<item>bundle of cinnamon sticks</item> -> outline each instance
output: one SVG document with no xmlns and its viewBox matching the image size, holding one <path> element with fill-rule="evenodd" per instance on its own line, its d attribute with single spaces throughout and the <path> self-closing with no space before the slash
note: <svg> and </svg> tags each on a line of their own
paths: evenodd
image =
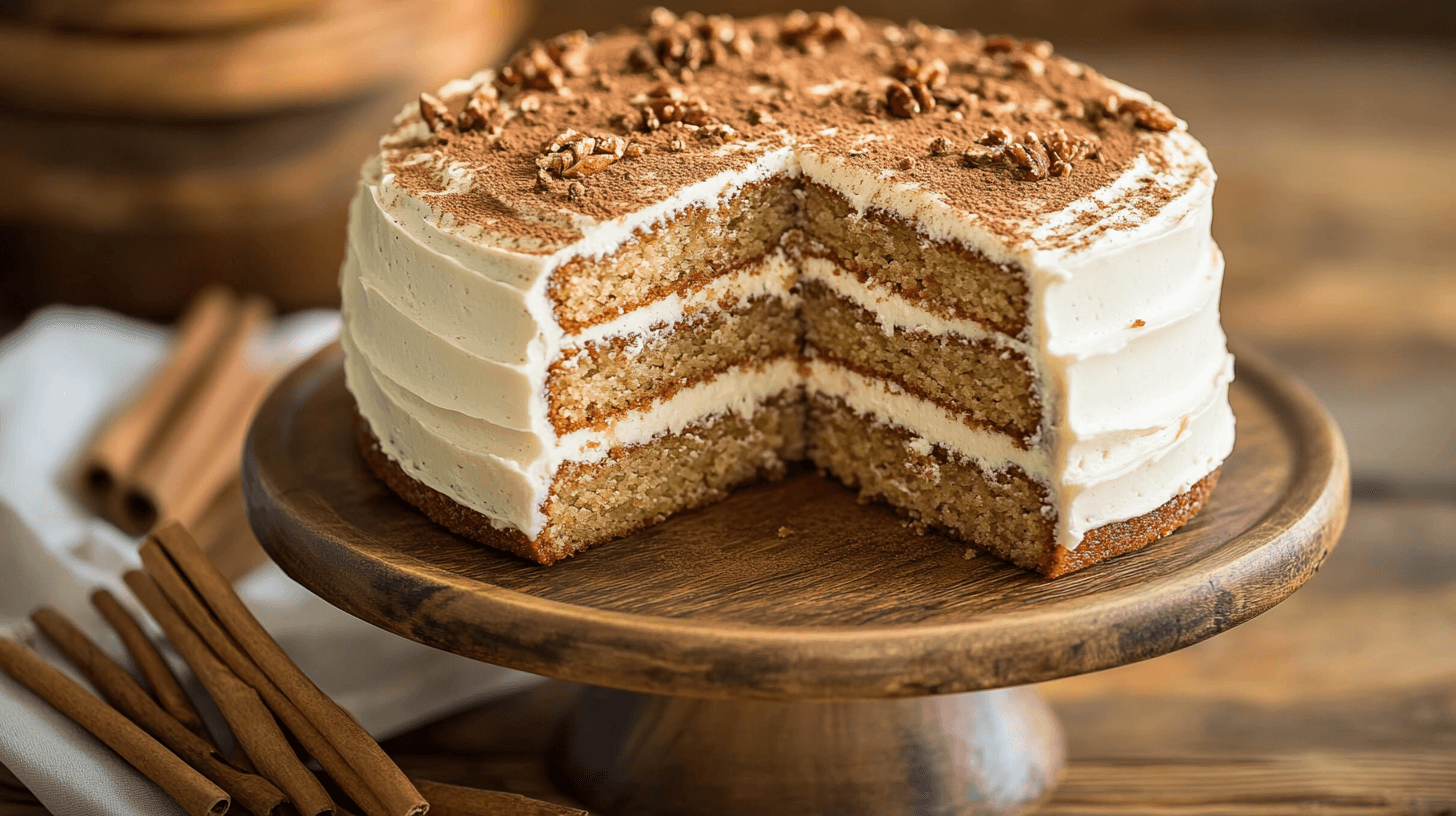
<svg viewBox="0 0 1456 816">
<path fill-rule="evenodd" d="M 159 786 L 192 816 L 220 816 L 235 803 L 255 815 L 359 813 L 369 816 L 470 815 L 527 816 L 585 816 L 585 812 L 515 795 L 409 779 L 353 717 L 312 683 L 261 626 L 185 528 L 174 521 L 152 531 L 140 549 L 145 571 L 127 572 L 124 581 L 196 675 L 221 712 L 243 753 L 235 762 L 226 758 L 154 643 L 122 604 L 103 589 L 93 594 L 92 601 L 123 642 L 142 676 L 140 682 L 60 613 L 44 606 L 31 616 L 37 627 L 101 694 L 98 698 L 20 643 L 0 638 L 0 668 L 82 726 Z M 306 762 L 311 757 L 348 799 L 349 811 L 339 806 Z"/>
<path fill-rule="evenodd" d="M 202 290 L 183 314 L 167 356 L 128 403 L 108 419 L 87 450 L 81 472 L 80 492 L 92 507 L 123 530 L 139 536 L 164 517 L 179 520 L 197 532 L 206 550 L 217 555 L 229 573 L 238 574 L 259 563 L 261 553 L 243 525 L 236 524 L 242 505 L 238 481 L 241 452 L 251 419 L 274 377 L 252 357 L 258 336 L 268 328 L 274 311 L 267 301 L 256 296 L 240 298 L 221 286 Z"/>
</svg>

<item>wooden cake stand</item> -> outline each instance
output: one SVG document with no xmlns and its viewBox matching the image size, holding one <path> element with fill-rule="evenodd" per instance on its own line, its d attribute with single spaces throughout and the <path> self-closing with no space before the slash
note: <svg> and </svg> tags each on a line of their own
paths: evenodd
<svg viewBox="0 0 1456 816">
<path fill-rule="evenodd" d="M 339 608 L 389 631 L 460 655 L 591 686 L 561 727 L 553 774 L 574 796 L 610 816 L 696 816 L 1007 814 L 1028 811 L 1053 790 L 1063 765 L 1063 739 L 1055 716 L 1028 684 L 1147 659 L 1196 643 L 1258 615 L 1287 597 L 1319 568 L 1342 530 L 1348 503 L 1348 459 L 1335 422 L 1300 383 L 1243 349 L 1231 395 L 1239 439 L 1210 503 L 1188 526 L 1146 549 L 1050 582 L 985 556 L 966 558 L 964 545 L 935 534 L 918 535 L 884 506 L 858 504 L 855 493 L 810 473 L 739 491 L 727 500 L 547 568 L 489 549 L 437 527 L 370 476 L 357 450 L 339 350 L 333 347 L 307 362 L 277 387 L 255 420 L 243 465 L 251 522 L 267 550 L 288 574 Z"/>
</svg>

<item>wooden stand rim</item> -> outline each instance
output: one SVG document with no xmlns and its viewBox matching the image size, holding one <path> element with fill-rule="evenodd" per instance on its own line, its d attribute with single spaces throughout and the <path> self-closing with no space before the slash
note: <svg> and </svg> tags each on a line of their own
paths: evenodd
<svg viewBox="0 0 1456 816">
<path fill-rule="evenodd" d="M 1146 659 L 1196 643 L 1270 609 L 1312 576 L 1337 541 L 1347 511 L 1349 470 L 1344 442 L 1332 418 L 1304 386 L 1250 349 L 1238 349 L 1237 377 L 1231 395 L 1240 423 L 1238 444 L 1208 505 L 1186 528 L 1147 549 L 1048 583 L 984 557 L 955 566 L 954 543 L 931 534 L 917 540 L 884 507 L 855 505 L 848 491 L 810 475 L 739 492 L 723 504 L 680 517 L 552 568 L 535 567 L 454 536 L 429 522 L 368 475 L 354 445 L 339 350 L 332 346 L 301 366 L 281 383 L 257 415 L 244 460 L 244 482 L 254 531 L 283 570 L 339 608 L 402 636 L 476 659 L 563 679 L 649 693 L 730 699 L 869 699 L 970 691 L 1036 682 Z M 797 562 L 792 549 L 741 532 L 745 508 L 770 514 L 825 507 L 821 514 L 873 532 L 900 559 L 872 582 L 851 572 L 876 560 L 812 562 L 817 530 L 792 544 L 810 552 Z M 709 575 L 731 578 L 743 567 L 711 560 L 723 553 L 701 544 L 685 556 L 670 541 L 715 525 L 739 537 L 733 557 L 765 552 L 781 559 L 787 580 L 742 579 L 756 597 L 650 597 Z M 925 593 L 948 570 L 955 570 L 965 596 Z M 873 621 L 840 626 L 823 621 L 872 603 Z M 804 585 L 818 592 L 805 604 Z"/>
</svg>

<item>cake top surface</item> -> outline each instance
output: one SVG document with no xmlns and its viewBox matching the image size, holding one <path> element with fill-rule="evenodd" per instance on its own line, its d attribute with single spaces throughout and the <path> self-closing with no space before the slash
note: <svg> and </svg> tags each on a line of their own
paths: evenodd
<svg viewBox="0 0 1456 816">
<path fill-rule="evenodd" d="M 550 254 L 578 242 L 591 227 L 669 200 L 688 185 L 745 168 L 774 151 L 792 146 L 942 202 L 1006 244 L 1077 249 L 1110 230 L 1128 229 L 1146 221 L 1211 173 L 1202 152 L 1175 117 L 1148 97 L 1054 53 L 1049 43 L 863 20 L 847 11 L 737 19 L 722 16 L 676 15 L 658 9 L 649 28 L 588 37 L 580 31 L 528 46 L 500 68 L 449 84 L 404 111 L 381 143 L 383 168 L 406 193 L 427 203 L 447 225 L 475 232 L 480 241 L 527 254 Z"/>
</svg>

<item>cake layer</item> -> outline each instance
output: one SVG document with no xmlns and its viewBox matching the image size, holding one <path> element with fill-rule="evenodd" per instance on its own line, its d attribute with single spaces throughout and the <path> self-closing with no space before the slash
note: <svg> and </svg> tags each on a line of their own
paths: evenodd
<svg viewBox="0 0 1456 816">
<path fill-rule="evenodd" d="M 816 464 L 869 499 L 887 501 L 924 526 L 948 530 L 966 542 L 1021 567 L 1054 577 L 1119 554 L 1138 549 L 1182 526 L 1199 511 L 1217 482 L 1217 467 L 1149 513 L 1089 530 L 1075 551 L 1055 545 L 1056 522 L 1046 486 L 1015 465 L 990 470 L 979 460 L 961 456 L 940 445 L 933 445 L 902 426 L 856 412 L 840 400 L 816 394 L 809 402 L 809 456 Z"/>
<path fill-rule="evenodd" d="M 794 282 L 793 267 L 777 250 L 768 259 L 733 276 L 720 277 L 692 297 L 693 310 L 645 308 L 639 311 L 660 311 L 663 320 L 640 331 L 606 337 L 563 349 L 559 358 L 550 365 L 546 384 L 552 424 L 558 434 L 586 427 L 600 427 L 620 413 L 642 407 L 731 368 L 776 357 L 799 355 L 802 345 L 802 329 L 798 314 L 798 297 L 790 293 Z"/>
<path fill-rule="evenodd" d="M 641 307 L 680 288 L 701 286 L 715 276 L 726 274 L 755 263 L 777 246 L 782 235 L 795 224 L 793 181 L 782 176 L 744 185 L 736 195 L 713 203 L 694 203 L 657 224 L 636 228 L 631 237 L 616 246 L 604 257 L 573 257 L 554 269 L 547 291 L 558 323 L 569 334 Z"/>
<path fill-rule="evenodd" d="M 948 529 L 965 540 L 1023 568 L 1036 569 L 1056 539 L 1056 518 L 1042 509 L 1051 506 L 1046 486 L 1016 465 L 988 468 L 981 460 L 957 454 L 943 446 L 930 444 L 909 430 L 854 411 L 841 400 L 817 393 L 809 401 L 809 457 L 813 462 L 867 498 L 887 501 L 919 521 Z"/>
<path fill-rule="evenodd" d="M 861 279 L 871 278 L 926 310 L 954 318 L 974 320 L 1013 337 L 1021 336 L 1027 327 L 1030 302 L 1025 271 L 1010 263 L 995 263 L 979 251 L 957 243 L 930 239 L 911 223 L 878 210 L 856 210 L 842 194 L 812 180 L 805 185 L 804 223 L 809 243 L 806 254 L 826 256 Z"/>
<path fill-rule="evenodd" d="M 672 514 L 722 500 L 731 489 L 759 479 L 782 478 L 786 463 L 804 458 L 805 406 L 798 390 L 794 389 L 763 401 L 751 412 L 716 415 L 639 444 L 611 449 L 599 464 L 577 464 L 565 468 L 546 502 L 547 526 L 530 539 L 518 529 L 501 527 L 495 518 L 428 484 L 400 464 L 365 420 L 358 422 L 361 449 L 371 470 L 392 489 L 436 522 L 455 532 L 546 564 L 662 520 Z"/>
<path fill-rule="evenodd" d="M 949 334 L 938 335 L 891 326 L 882 327 L 873 312 L 835 293 L 826 283 L 812 279 L 801 285 L 807 354 L 895 384 L 913 394 L 960 415 L 965 422 L 1006 433 L 1028 447 L 1041 428 L 1042 415 L 1033 369 L 1025 355 L 988 336 L 971 339 Z"/>
<path fill-rule="evenodd" d="M 775 479 L 783 477 L 787 463 L 804 458 L 805 407 L 799 389 L 792 389 L 763 401 L 755 410 L 714 415 L 644 443 L 613 448 L 599 463 L 569 463 L 559 472 L 543 511 L 549 520 L 543 537 L 553 560 L 596 545 L 667 518 L 671 514 L 719 501 L 733 488 L 762 478 Z"/>
</svg>

